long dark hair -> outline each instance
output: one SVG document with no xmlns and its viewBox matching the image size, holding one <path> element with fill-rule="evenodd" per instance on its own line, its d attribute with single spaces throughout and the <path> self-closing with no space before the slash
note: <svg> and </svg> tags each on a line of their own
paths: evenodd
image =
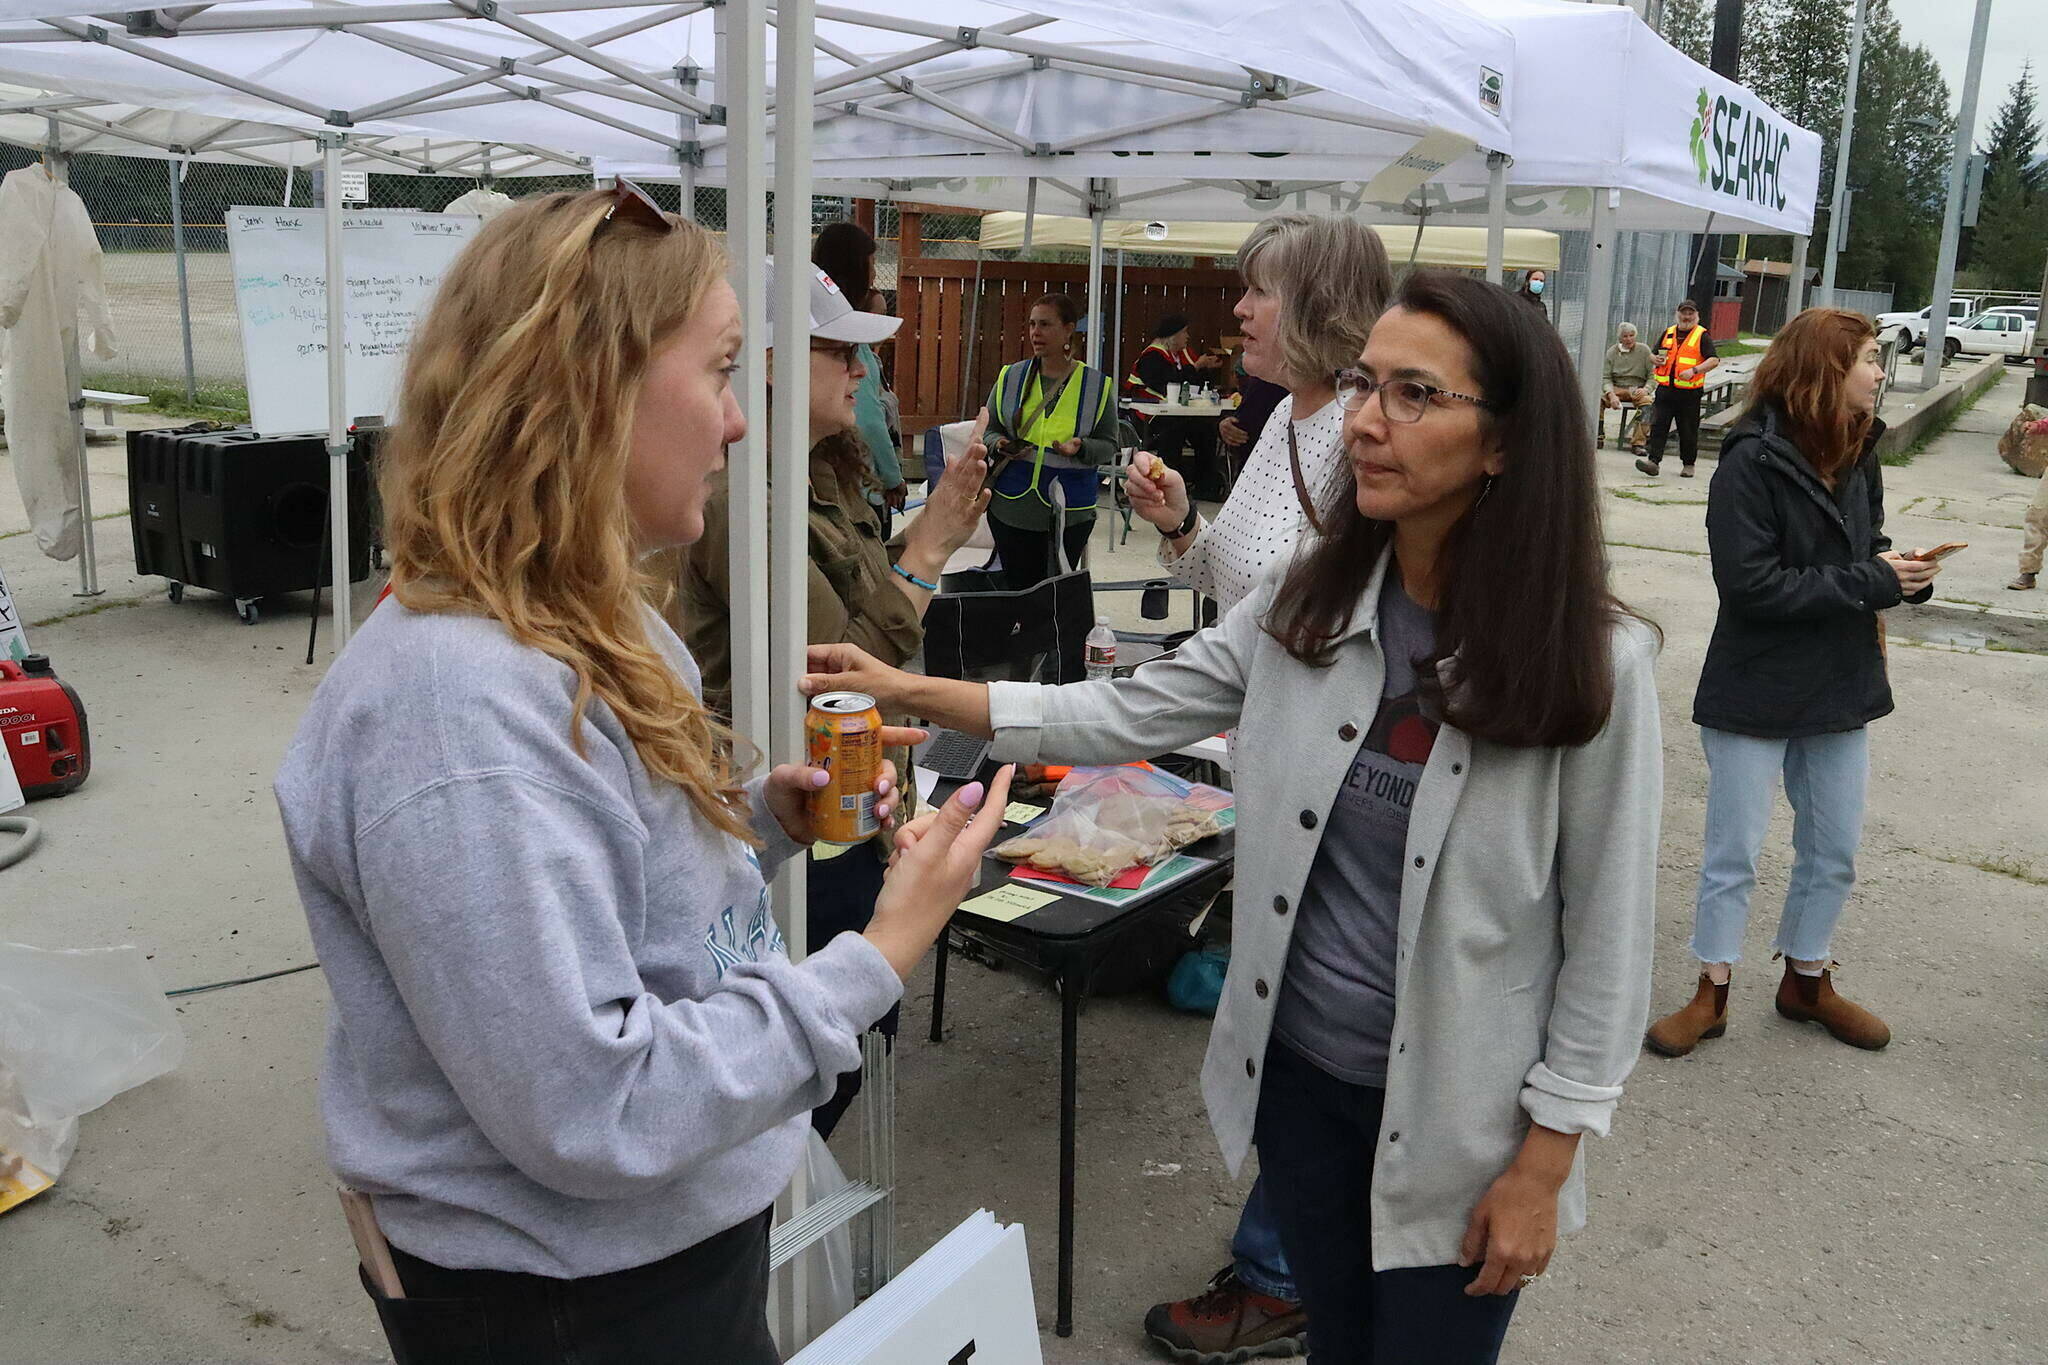
<svg viewBox="0 0 2048 1365">
<path fill-rule="evenodd" d="M 865 229 L 849 220 L 829 224 L 821 230 L 814 244 L 812 262 L 831 277 L 852 307 L 867 311 L 874 289 L 874 259 L 877 248 L 875 240 Z"/>
<path fill-rule="evenodd" d="M 1591 740 L 1606 724 L 1614 690 L 1610 630 L 1628 611 L 1609 591 L 1591 441 L 1574 368 L 1555 331 L 1509 292 L 1470 277 L 1423 269 L 1408 276 L 1389 305 L 1433 317 L 1460 335 L 1469 347 L 1480 392 L 1493 404 L 1481 432 L 1502 445 L 1502 470 L 1450 532 L 1439 557 L 1435 655 L 1417 664 L 1424 687 L 1436 687 L 1438 662 L 1455 657 L 1450 684 L 1435 693 L 1446 721 L 1478 739 L 1519 747 L 1576 745 Z M 1336 639 L 1349 628 L 1368 579 L 1393 539 L 1394 523 L 1369 519 L 1358 511 L 1349 463 L 1323 515 L 1330 532 L 1298 560 L 1281 585 L 1264 628 L 1296 658 L 1318 668 L 1334 663 Z"/>
</svg>

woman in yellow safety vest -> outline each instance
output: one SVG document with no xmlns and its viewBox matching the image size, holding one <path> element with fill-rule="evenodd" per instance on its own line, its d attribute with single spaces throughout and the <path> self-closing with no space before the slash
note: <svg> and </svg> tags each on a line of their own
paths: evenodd
<svg viewBox="0 0 2048 1365">
<path fill-rule="evenodd" d="M 1113 459 L 1117 449 L 1117 418 L 1111 383 L 1102 372 L 1071 357 L 1080 308 L 1067 295 L 1050 295 L 1032 305 L 1028 325 L 1032 357 L 1003 367 L 988 400 L 987 444 L 992 465 L 989 519 L 1006 586 L 1020 591 L 1081 562 L 1095 519 L 1101 466 Z"/>
</svg>

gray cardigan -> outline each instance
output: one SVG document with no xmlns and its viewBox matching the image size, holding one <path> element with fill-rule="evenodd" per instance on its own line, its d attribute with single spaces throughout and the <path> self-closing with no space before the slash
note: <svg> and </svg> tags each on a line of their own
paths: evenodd
<svg viewBox="0 0 2048 1365">
<path fill-rule="evenodd" d="M 1647 1023 L 1662 773 L 1654 634 L 1634 621 L 1614 628 L 1615 700 L 1607 728 L 1586 746 L 1510 749 L 1443 727 L 1414 797 L 1399 918 L 1396 1003 L 1381 1140 L 1372 1181 L 1373 1266 L 1381 1270 L 1455 1263 L 1471 1208 L 1515 1157 L 1531 1120 L 1562 1132 L 1605 1135 Z M 1384 667 L 1376 630 L 1384 556 L 1328 669 L 1298 663 L 1261 628 L 1284 564 L 1220 623 L 1126 681 L 1049 687 L 996 682 L 989 696 L 999 758 L 1018 761 L 1117 762 L 1159 754 L 1236 725 L 1235 780 L 1239 801 L 1233 958 L 1201 1080 L 1213 1128 L 1234 1172 L 1250 1149 L 1263 1060 L 1289 952 L 1296 910 L 1328 813 L 1380 698 Z M 1586 1218 L 1581 1159 L 1560 1195 L 1560 1231 L 1575 1231 Z"/>
</svg>

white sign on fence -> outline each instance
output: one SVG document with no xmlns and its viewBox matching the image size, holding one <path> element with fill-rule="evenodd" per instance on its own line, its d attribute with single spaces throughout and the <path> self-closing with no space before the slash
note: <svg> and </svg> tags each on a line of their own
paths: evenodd
<svg viewBox="0 0 2048 1365">
<path fill-rule="evenodd" d="M 339 175 L 340 191 L 340 198 L 343 203 L 365 203 L 369 199 L 367 170 L 342 170 Z"/>
<path fill-rule="evenodd" d="M 227 229 L 242 335 L 252 426 L 264 434 L 322 431 L 327 427 L 327 302 L 323 211 L 235 207 L 228 211 Z M 397 212 L 344 213 L 346 412 L 350 418 L 387 416 L 394 402 L 410 338 L 447 269 L 481 222 L 477 217 Z"/>
</svg>

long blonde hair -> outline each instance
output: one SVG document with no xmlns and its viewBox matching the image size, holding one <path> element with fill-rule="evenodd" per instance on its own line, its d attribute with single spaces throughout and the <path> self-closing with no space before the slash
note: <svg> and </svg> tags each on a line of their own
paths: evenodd
<svg viewBox="0 0 2048 1365">
<path fill-rule="evenodd" d="M 526 199 L 487 224 L 451 268 L 410 349 L 395 428 L 380 477 L 394 594 L 411 611 L 483 614 L 573 671 L 578 685 L 569 733 L 584 754 L 583 713 L 594 696 L 617 716 L 650 773 L 680 785 L 703 816 L 734 837 L 750 839 L 735 737 L 692 695 L 650 638 L 643 601 L 648 585 L 635 549 L 625 481 L 636 400 L 653 355 L 694 314 L 724 270 L 724 254 L 709 233 L 678 219 L 668 232 L 624 213 L 608 219 L 614 196 L 595 190 Z"/>
</svg>

